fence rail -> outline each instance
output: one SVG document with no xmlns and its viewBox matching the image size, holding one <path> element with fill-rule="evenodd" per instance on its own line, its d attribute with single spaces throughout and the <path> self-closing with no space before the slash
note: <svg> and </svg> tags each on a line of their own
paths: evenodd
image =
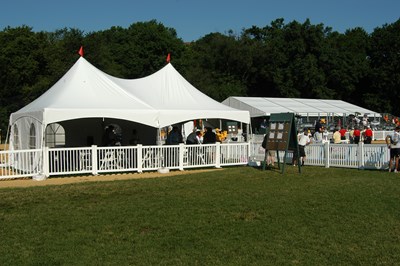
<svg viewBox="0 0 400 266">
<path fill-rule="evenodd" d="M 306 164 L 309 165 L 329 167 L 339 167 L 363 169 L 376 169 L 378 170 L 387 169 L 390 155 L 389 150 L 385 144 L 365 144 L 361 142 L 358 144 L 332 144 L 328 142 L 324 143 L 307 145 L 305 149 L 306 153 Z M 250 157 L 250 163 L 260 165 L 265 156 L 265 151 L 261 146 L 261 142 L 253 142 L 250 147 L 251 154 Z M 289 151 L 286 163 L 290 163 L 294 152 Z M 280 160 L 283 162 L 284 153 L 279 151 Z"/>
<path fill-rule="evenodd" d="M 249 156 L 249 143 L 215 143 L 217 144 L 195 145 L 183 145 L 143 146 L 142 145 L 132 146 L 102 147 L 93 146 L 89 147 L 69 148 L 47 148 L 34 150 L 12 151 L 0 151 L 0 179 L 5 179 L 38 176 L 51 176 L 85 174 L 91 174 L 95 175 L 103 173 L 152 171 L 164 168 L 182 170 L 190 168 L 209 167 L 218 167 L 236 165 L 247 165 Z"/>
<path fill-rule="evenodd" d="M 95 146 L 74 148 L 53 148 L 13 151 L 0 151 L 0 179 L 20 178 L 24 177 L 69 175 L 84 174 L 91 174 L 95 175 L 105 173 L 154 171 L 163 168 L 182 170 L 191 168 L 210 167 L 218 167 L 237 165 L 245 165 L 256 162 L 259 166 L 265 157 L 265 151 L 261 146 L 262 138 L 255 138 L 249 143 L 221 143 L 202 145 L 182 145 L 144 146 L 99 147 Z M 331 144 L 327 142 L 323 144 L 311 144 L 306 147 L 307 165 L 330 167 L 340 167 L 364 169 L 388 169 L 389 151 L 385 144 Z M 290 163 L 293 155 L 289 150 L 285 163 Z M 276 154 L 283 163 L 284 152 L 280 152 Z"/>
</svg>

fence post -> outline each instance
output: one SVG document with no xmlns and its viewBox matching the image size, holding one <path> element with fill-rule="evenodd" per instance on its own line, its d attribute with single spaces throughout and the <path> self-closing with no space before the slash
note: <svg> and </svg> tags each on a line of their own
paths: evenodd
<svg viewBox="0 0 400 266">
<path fill-rule="evenodd" d="M 221 168 L 221 144 L 220 142 L 216 142 L 216 154 L 215 161 L 216 159 L 215 163 L 216 163 L 215 167 L 217 168 Z"/>
<path fill-rule="evenodd" d="M 92 157 L 91 155 L 92 160 L 91 165 L 92 163 L 92 174 L 94 175 L 98 175 L 98 160 L 97 145 L 92 145 L 91 148 L 91 153 Z"/>
<path fill-rule="evenodd" d="M 143 159 L 142 161 L 143 157 L 143 148 L 142 144 L 139 144 L 135 147 L 137 147 L 137 169 L 138 173 L 142 173 L 143 171 Z"/>
<path fill-rule="evenodd" d="M 364 168 L 364 144 L 361 140 L 358 145 L 357 153 L 358 167 L 360 169 Z"/>
<path fill-rule="evenodd" d="M 49 149 L 48 147 L 44 147 L 43 152 L 42 159 L 43 157 L 43 161 L 42 168 L 43 166 L 42 172 L 45 177 L 49 177 L 49 171 L 50 173 L 49 164 Z"/>
<path fill-rule="evenodd" d="M 181 171 L 185 170 L 183 169 L 184 157 L 184 151 L 185 147 L 183 143 L 180 143 L 179 146 L 179 170 Z"/>
<path fill-rule="evenodd" d="M 329 141 L 324 143 L 325 157 L 325 168 L 329 168 L 330 166 L 330 148 Z"/>
</svg>

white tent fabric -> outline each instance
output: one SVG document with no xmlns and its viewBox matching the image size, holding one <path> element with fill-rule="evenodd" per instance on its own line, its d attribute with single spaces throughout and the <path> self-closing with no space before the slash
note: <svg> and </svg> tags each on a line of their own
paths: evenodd
<svg viewBox="0 0 400 266">
<path fill-rule="evenodd" d="M 46 126 L 53 123 L 70 120 L 88 118 L 110 118 L 130 121 L 157 128 L 195 119 L 206 119 L 217 118 L 250 123 L 249 111 L 237 110 L 217 102 L 199 91 L 183 78 L 170 64 L 154 74 L 147 77 L 135 80 L 126 80 L 117 78 L 100 71 L 81 56 L 67 73 L 53 86 L 38 98 L 10 116 L 10 146 L 19 149 L 26 149 L 34 147 L 42 147 Z M 34 138 L 36 143 L 31 143 Z"/>
<path fill-rule="evenodd" d="M 10 139 L 11 147 L 22 149 L 26 149 L 34 147 L 41 147 L 45 129 L 47 125 L 57 122 L 82 118 L 101 117 L 108 117 L 134 121 L 155 127 L 158 123 L 157 118 L 158 111 L 120 88 L 109 79 L 105 73 L 97 69 L 82 57 L 81 57 L 61 79 L 42 95 L 32 102 L 16 112 L 11 114 L 10 119 L 11 130 Z M 29 142 L 33 135 L 35 138 L 35 145 Z M 37 132 L 32 132 L 33 127 Z"/>
<path fill-rule="evenodd" d="M 249 97 L 230 97 L 221 102 L 229 106 L 241 110 L 248 110 L 251 117 L 269 116 L 272 113 L 282 113 L 291 112 L 303 116 L 319 117 L 330 116 L 346 116 L 357 113 L 364 115 L 365 113 L 370 117 L 380 117 L 382 116 L 378 113 L 341 100 L 308 99 L 294 98 L 281 98 Z"/>
<path fill-rule="evenodd" d="M 10 123 L 13 124 L 21 117 L 32 117 L 46 125 L 55 122 L 80 118 L 97 117 L 112 117 L 126 120 L 135 121 L 151 126 L 157 126 L 157 117 L 158 111 L 139 99 L 123 90 L 109 79 L 105 73 L 97 69 L 82 57 L 81 57 L 61 79 L 41 96 L 26 106 L 11 115 Z"/>
<path fill-rule="evenodd" d="M 242 122 L 248 124 L 250 120 L 249 113 L 245 111 L 232 108 L 214 100 L 198 90 L 192 85 L 169 63 L 164 68 L 149 76 L 139 79 L 128 80 L 124 79 L 112 78 L 113 81 L 128 92 L 134 95 L 154 108 L 160 111 L 159 116 L 159 126 L 162 127 L 170 125 L 174 123 L 187 121 L 200 118 L 217 119 L 224 119 Z"/>
</svg>

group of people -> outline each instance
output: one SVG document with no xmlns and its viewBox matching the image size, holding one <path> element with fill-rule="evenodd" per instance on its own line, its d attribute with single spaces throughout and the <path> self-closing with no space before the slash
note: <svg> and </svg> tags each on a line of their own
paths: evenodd
<svg viewBox="0 0 400 266">
<path fill-rule="evenodd" d="M 345 142 L 349 142 L 351 144 L 358 144 L 361 140 L 366 144 L 371 144 L 373 137 L 373 132 L 370 126 L 366 125 L 362 131 L 359 127 L 355 127 L 348 130 L 344 127 L 336 127 L 333 133 L 331 141 L 332 143 L 337 144 Z M 324 128 L 321 123 L 321 119 L 316 121 L 315 127 L 314 138 L 314 142 L 318 143 L 323 141 L 323 136 L 327 137 L 327 132 Z M 346 137 L 348 132 L 348 138 Z"/>
<path fill-rule="evenodd" d="M 347 142 L 347 141 L 351 144 L 359 144 L 360 141 L 362 141 L 366 144 L 371 144 L 372 142 L 373 136 L 373 132 L 370 126 L 366 126 L 362 131 L 357 127 L 350 129 L 349 131 L 343 127 L 340 128 L 342 129 L 336 129 L 332 136 L 332 141 L 334 144 L 338 144 L 343 142 L 343 141 Z M 348 131 L 349 138 L 348 140 L 346 135 Z"/>
<path fill-rule="evenodd" d="M 195 129 L 187 136 L 186 140 L 186 144 L 190 145 L 197 144 L 210 144 L 215 143 L 217 142 L 216 133 L 214 132 L 213 131 L 211 127 L 206 127 L 205 130 L 204 134 L 199 130 Z M 177 145 L 181 143 L 184 143 L 182 134 L 177 126 L 174 126 L 170 132 L 169 132 L 166 140 L 166 144 L 169 145 Z"/>
<path fill-rule="evenodd" d="M 386 136 L 385 141 L 387 146 L 390 150 L 389 171 L 397 172 L 400 171 L 399 167 L 400 155 L 400 125 L 398 125 L 392 133 Z M 353 128 L 349 131 L 349 135 L 350 143 L 354 144 L 358 144 L 362 137 L 365 144 L 371 144 L 373 136 L 373 132 L 370 126 L 366 126 L 362 132 L 358 127 Z M 303 165 L 306 157 L 305 150 L 304 151 L 305 146 L 311 143 L 309 131 L 305 129 L 303 134 L 299 134 L 298 140 L 299 150 L 299 156 L 295 152 L 293 159 L 293 164 L 296 165 L 297 158 L 302 158 L 301 165 Z M 338 144 L 345 140 L 347 131 L 343 126 L 341 129 L 336 129 L 332 137 L 334 143 Z M 315 128 L 314 139 L 318 141 L 321 137 L 323 133 L 323 128 L 320 120 L 316 122 Z"/>
</svg>

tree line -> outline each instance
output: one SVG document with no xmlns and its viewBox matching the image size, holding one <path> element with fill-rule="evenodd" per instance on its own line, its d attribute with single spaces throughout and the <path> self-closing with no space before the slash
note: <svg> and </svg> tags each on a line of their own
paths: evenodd
<svg viewBox="0 0 400 266">
<path fill-rule="evenodd" d="M 218 101 L 222 101 L 230 96 L 281 97 L 332 99 L 340 99 L 379 112 L 400 115 L 400 19 L 394 23 L 375 28 L 371 34 L 359 27 L 340 33 L 322 24 L 312 25 L 308 19 L 302 23 L 295 21 L 285 23 L 284 19 L 280 18 L 263 27 L 255 26 L 245 29 L 239 34 L 234 34 L 232 30 L 225 33 L 210 33 L 191 43 L 186 43 L 178 37 L 175 29 L 166 26 L 155 20 L 133 23 L 128 28 L 118 27 L 87 33 L 75 28 L 65 28 L 50 32 L 34 32 L 30 26 L 7 27 L 0 32 L 0 128 L 3 132 L 7 130 L 9 115 L 32 101 L 43 93 L 65 74 L 79 57 L 78 52 L 80 46 L 84 47 L 84 57 L 91 63 L 108 74 L 122 78 L 139 78 L 153 73 L 164 66 L 167 54 L 171 53 L 171 63 L 189 82 L 206 94 Z"/>
</svg>

